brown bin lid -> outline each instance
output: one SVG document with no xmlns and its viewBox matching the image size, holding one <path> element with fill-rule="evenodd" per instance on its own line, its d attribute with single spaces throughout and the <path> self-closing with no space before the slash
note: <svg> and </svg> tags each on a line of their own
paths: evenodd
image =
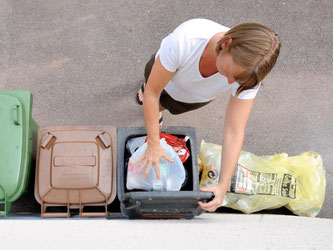
<svg viewBox="0 0 333 250">
<path fill-rule="evenodd" d="M 59 127 L 40 127 L 38 131 L 37 156 L 37 161 L 35 185 L 35 195 L 36 199 L 42 206 L 42 217 L 49 215 L 45 212 L 47 206 L 67 206 L 68 210 L 65 216 L 69 216 L 69 208 L 80 208 L 80 215 L 83 216 L 82 209 L 86 206 L 96 206 L 101 205 L 105 207 L 115 199 L 116 193 L 116 132 L 115 128 L 103 126 L 77 126 L 73 127 L 65 126 Z M 97 216 L 102 214 L 94 213 Z"/>
</svg>

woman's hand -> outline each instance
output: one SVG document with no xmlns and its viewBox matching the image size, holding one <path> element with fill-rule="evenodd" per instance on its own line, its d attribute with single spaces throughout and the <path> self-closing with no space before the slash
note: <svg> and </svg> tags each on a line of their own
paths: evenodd
<svg viewBox="0 0 333 250">
<path fill-rule="evenodd" d="M 210 212 L 214 212 L 218 207 L 222 206 L 223 201 L 225 194 L 227 190 L 227 186 L 222 183 L 221 184 L 219 183 L 220 184 L 210 186 L 208 187 L 200 188 L 200 191 L 209 192 L 213 192 L 215 197 L 213 200 L 207 203 L 204 203 L 200 201 L 198 203 L 201 207 L 203 209 Z"/>
<path fill-rule="evenodd" d="M 161 158 L 165 158 L 167 160 L 171 162 L 173 162 L 173 160 L 167 155 L 163 149 L 160 144 L 160 140 L 156 143 L 149 143 L 148 141 L 148 146 L 144 155 L 138 159 L 135 163 L 136 165 L 140 162 L 142 162 L 140 167 L 138 171 L 139 175 L 141 173 L 145 166 L 147 166 L 144 173 L 144 178 L 146 178 L 147 177 L 152 166 L 153 165 L 154 165 L 157 178 L 158 179 L 160 179 L 160 175 L 159 162 Z"/>
</svg>

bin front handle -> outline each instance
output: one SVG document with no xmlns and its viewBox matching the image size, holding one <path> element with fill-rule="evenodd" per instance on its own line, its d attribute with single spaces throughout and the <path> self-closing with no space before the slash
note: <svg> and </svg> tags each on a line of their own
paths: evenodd
<svg viewBox="0 0 333 250">
<path fill-rule="evenodd" d="M 108 216 L 107 205 L 107 198 L 105 194 L 100 190 L 97 187 L 97 189 L 103 197 L 104 198 L 102 204 L 97 206 L 101 206 L 105 209 L 104 210 L 103 212 L 85 212 L 83 211 L 84 207 L 95 206 L 93 202 L 93 204 L 85 203 L 82 202 L 82 190 L 88 189 L 92 189 L 90 188 L 80 188 L 76 189 L 79 193 L 79 203 L 74 203 L 70 202 L 69 195 L 70 189 L 66 188 L 61 190 L 66 190 L 66 201 L 68 202 L 62 203 L 57 203 L 57 206 L 64 205 L 62 206 L 67 208 L 67 212 L 48 212 L 47 209 L 49 204 L 45 204 L 44 198 L 50 193 L 52 189 L 51 189 L 42 197 L 41 198 L 41 216 L 42 218 L 49 217 L 65 217 L 69 218 L 70 216 L 71 205 L 79 205 L 79 213 L 80 217 L 106 217 Z"/>
<path fill-rule="evenodd" d="M 4 201 L 0 201 L 0 204 L 4 204 L 4 211 L 0 210 L 0 216 L 2 216 L 7 217 L 7 213 L 9 212 L 11 208 L 11 204 L 8 200 L 7 196 L 7 192 L 4 186 L 0 183 L 0 187 L 4 192 Z"/>
<path fill-rule="evenodd" d="M 101 193 L 105 200 L 103 201 L 104 205 L 103 205 L 105 210 L 103 211 L 105 212 L 83 212 L 83 208 L 86 207 L 91 206 L 88 204 L 82 203 L 82 199 L 81 192 L 82 189 L 79 189 L 79 209 L 80 217 L 107 217 L 108 214 L 107 209 L 107 198 L 103 192 L 97 188 L 97 190 Z"/>
<path fill-rule="evenodd" d="M 57 213 L 51 212 L 47 212 L 47 206 L 45 204 L 44 198 L 49 194 L 52 189 L 51 189 L 42 197 L 41 202 L 41 216 L 42 218 L 49 217 L 49 218 L 56 217 L 65 217 L 69 218 L 70 216 L 70 211 L 69 196 L 69 192 L 67 188 L 66 192 L 67 198 L 67 203 L 63 205 L 67 207 L 67 212 L 63 213 L 55 212 Z"/>
</svg>

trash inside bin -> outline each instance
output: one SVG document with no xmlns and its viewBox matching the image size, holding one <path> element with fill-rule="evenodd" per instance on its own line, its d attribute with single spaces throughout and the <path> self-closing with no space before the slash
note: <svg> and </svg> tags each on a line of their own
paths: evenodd
<svg viewBox="0 0 333 250">
<path fill-rule="evenodd" d="M 128 140 L 126 144 L 126 150 L 128 150 L 132 156 L 133 153 L 134 154 L 135 151 L 141 146 L 145 143 L 145 140 L 147 136 L 143 136 L 139 137 L 135 137 Z"/>
<path fill-rule="evenodd" d="M 186 141 L 190 138 L 187 136 L 184 138 L 179 138 L 176 136 L 171 135 L 166 133 L 160 133 L 160 139 L 164 139 L 168 145 L 170 145 L 178 155 L 182 163 L 183 163 L 189 158 L 190 154 L 188 149 L 186 145 Z"/>
<path fill-rule="evenodd" d="M 37 129 L 37 125 L 32 118 L 32 102 L 33 100 L 31 92 L 23 90 L 1 90 L 0 93 L 0 173 L 0 216 L 6 216 L 11 207 L 11 203 L 15 201 L 27 190 L 30 177 L 32 159 L 33 157 L 33 143 L 36 136 Z"/>
<path fill-rule="evenodd" d="M 311 151 L 303 153 L 297 156 L 289 157 L 286 153 L 269 156 L 260 157 L 248 152 L 242 151 L 240 155 L 236 169 L 233 176 L 227 193 L 225 196 L 223 204 L 227 207 L 239 210 L 245 213 L 251 213 L 265 209 L 275 209 L 284 206 L 296 215 L 315 217 L 319 212 L 324 202 L 326 182 L 325 177 L 325 172 L 320 155 Z M 199 156 L 203 171 L 200 184 L 201 187 L 213 185 L 218 183 L 220 173 L 222 146 L 202 141 Z"/>
<path fill-rule="evenodd" d="M 85 126 L 75 127 L 64 126 L 60 127 L 42 127 L 38 129 L 37 164 L 35 183 L 35 198 L 41 205 L 41 217 L 69 217 L 72 210 L 78 210 L 81 217 L 101 216 L 108 217 L 107 206 L 115 199 L 116 193 L 116 131 L 112 127 L 98 126 Z"/>
<path fill-rule="evenodd" d="M 160 144 L 165 152 L 174 162 L 170 162 L 163 157 L 159 162 L 160 179 L 157 179 L 157 176 L 155 168 L 153 164 L 146 178 L 144 178 L 145 171 L 147 166 L 139 173 L 138 172 L 141 166 L 142 162 L 136 162 L 145 154 L 147 147 L 147 142 L 142 145 L 138 149 L 130 158 L 128 163 L 127 180 L 126 186 L 128 190 L 137 189 L 142 189 L 148 191 L 154 190 L 163 191 L 161 190 L 170 191 L 180 191 L 186 177 L 184 167 L 178 155 L 172 147 L 166 143 L 164 138 L 160 140 Z"/>
<path fill-rule="evenodd" d="M 198 200 L 207 200 L 211 199 L 213 194 L 209 192 L 200 192 L 199 187 L 199 182 L 197 158 L 196 147 L 196 138 L 195 129 L 190 127 L 163 127 L 160 131 L 182 138 L 189 137 L 186 143 L 187 147 L 190 151 L 190 158 L 183 164 L 188 173 L 188 180 L 185 186 L 179 191 L 156 191 L 128 190 L 126 186 L 127 170 L 126 172 L 127 160 L 132 155 L 126 148 L 127 141 L 133 138 L 145 136 L 146 132 L 145 127 L 127 127 L 117 129 L 117 189 L 118 197 L 120 201 L 121 211 L 124 216 L 131 218 L 192 218 L 204 212 L 198 204 Z"/>
</svg>

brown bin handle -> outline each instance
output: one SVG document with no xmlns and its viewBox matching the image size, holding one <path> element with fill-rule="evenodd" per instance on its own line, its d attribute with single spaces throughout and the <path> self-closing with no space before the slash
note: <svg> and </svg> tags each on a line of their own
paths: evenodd
<svg viewBox="0 0 333 250">
<path fill-rule="evenodd" d="M 68 213 L 62 213 L 58 212 L 52 213 L 48 212 L 44 212 L 43 216 L 41 217 L 44 218 L 52 218 L 63 217 L 67 217 L 67 218 L 69 217 Z"/>
<path fill-rule="evenodd" d="M 83 212 L 79 215 L 82 217 L 107 217 L 107 212 Z"/>
<path fill-rule="evenodd" d="M 44 198 L 51 190 L 43 196 L 41 202 L 41 217 L 44 218 L 61 217 L 65 217 L 69 218 L 70 217 L 70 213 L 69 202 L 67 204 L 63 206 L 67 206 L 67 211 L 66 213 L 56 212 L 46 212 L 47 205 L 46 207 L 45 205 Z M 67 201 L 68 201 L 69 201 L 69 197 L 68 188 L 66 193 L 67 195 Z"/>
<path fill-rule="evenodd" d="M 105 201 L 104 209 L 105 207 L 105 212 L 83 212 L 83 207 L 88 206 L 90 206 L 90 204 L 86 204 L 82 203 L 81 198 L 81 190 L 83 189 L 79 189 L 79 199 L 80 205 L 79 203 L 80 211 L 80 217 L 107 217 L 108 214 L 107 209 L 107 197 L 98 189 L 97 189 L 104 197 Z"/>
<path fill-rule="evenodd" d="M 67 199 L 67 203 L 62 205 L 67 206 L 67 212 L 46 212 L 46 208 L 44 199 L 51 190 L 41 198 L 41 217 L 44 218 L 61 217 L 65 217 L 69 218 L 70 216 L 70 212 L 69 193 L 69 189 L 66 189 Z M 107 197 L 98 189 L 97 189 L 104 197 L 103 205 L 105 209 L 105 212 L 83 212 L 83 208 L 86 206 L 91 206 L 91 204 L 88 204 L 82 203 L 81 194 L 82 189 L 78 189 L 79 193 L 79 205 L 80 217 L 106 217 L 108 216 L 107 207 Z M 61 205 L 60 203 L 56 205 Z"/>
</svg>

